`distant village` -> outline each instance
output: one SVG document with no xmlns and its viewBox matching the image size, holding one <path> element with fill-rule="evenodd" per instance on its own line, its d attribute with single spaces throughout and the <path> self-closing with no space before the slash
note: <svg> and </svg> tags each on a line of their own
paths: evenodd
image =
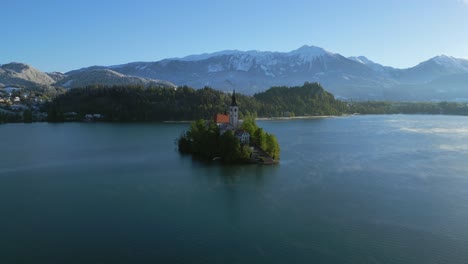
<svg viewBox="0 0 468 264">
<path fill-rule="evenodd" d="M 45 121 L 47 118 L 47 113 L 41 112 L 41 106 L 48 100 L 41 93 L 30 91 L 24 91 L 23 89 L 15 87 L 7 87 L 0 89 L 0 113 L 3 113 L 13 115 L 17 115 L 21 116 L 25 111 L 30 111 L 34 116 L 34 121 Z"/>
<path fill-rule="evenodd" d="M 40 92 L 36 91 L 26 90 L 16 87 L 5 87 L 0 89 L 0 114 L 3 113 L 11 115 L 24 116 L 25 111 L 31 113 L 32 121 L 47 121 L 48 113 L 44 111 L 43 107 L 45 103 L 50 102 L 51 99 L 45 96 Z M 75 112 L 66 112 L 63 117 L 63 121 L 98 121 L 104 118 L 103 114 L 93 113 L 85 114 L 84 116 L 80 116 Z"/>
<path fill-rule="evenodd" d="M 12 111 L 24 110 L 31 109 L 29 108 L 35 109 L 39 104 L 44 103 L 44 99 L 40 96 L 34 93 L 28 92 L 22 92 L 20 88 L 11 87 L 7 87 L 0 90 L 0 104 L 4 107 L 8 106 Z"/>
</svg>

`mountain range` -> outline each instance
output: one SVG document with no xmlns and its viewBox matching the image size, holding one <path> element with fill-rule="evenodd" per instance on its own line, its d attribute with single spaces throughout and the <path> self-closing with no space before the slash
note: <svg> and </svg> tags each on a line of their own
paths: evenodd
<svg viewBox="0 0 468 264">
<path fill-rule="evenodd" d="M 130 76 L 108 69 L 95 69 L 77 72 L 73 74 L 65 74 L 58 72 L 46 73 L 42 72 L 27 64 L 11 62 L 0 66 L 0 87 L 7 87 L 30 88 L 53 86 L 67 88 L 77 88 L 92 85 L 103 85 L 107 86 L 118 85 L 142 85 L 144 86 L 177 87 L 172 83 L 155 79 L 146 78 L 135 76 Z"/>
<path fill-rule="evenodd" d="M 413 67 L 405 69 L 399 69 L 378 64 L 363 56 L 347 57 L 313 46 L 303 46 L 290 52 L 246 51 L 229 50 L 207 54 L 193 55 L 181 58 L 172 58 L 154 62 L 134 62 L 126 64 L 110 66 L 94 66 L 71 71 L 66 73 L 44 73 L 24 64 L 12 63 L 0 66 L 0 86 L 8 86 L 53 85 L 68 88 L 74 88 L 94 84 L 110 85 L 115 84 L 138 84 L 170 87 L 186 85 L 196 88 L 207 86 L 226 91 L 235 90 L 248 95 L 263 91 L 272 86 L 292 86 L 301 85 L 305 82 L 319 82 L 325 88 L 339 98 L 361 100 L 388 100 L 411 101 L 445 100 L 452 101 L 468 101 L 468 60 L 455 58 L 443 55 L 432 58 Z"/>
</svg>

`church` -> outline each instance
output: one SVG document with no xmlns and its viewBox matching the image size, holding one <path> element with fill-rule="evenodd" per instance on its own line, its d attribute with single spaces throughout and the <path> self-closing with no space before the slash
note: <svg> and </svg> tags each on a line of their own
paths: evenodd
<svg viewBox="0 0 468 264">
<path fill-rule="evenodd" d="M 250 141 L 250 134 L 246 131 L 239 128 L 239 108 L 236 101 L 236 94 L 234 89 L 231 98 L 231 103 L 229 107 L 229 114 L 215 114 L 214 122 L 218 125 L 221 134 L 222 134 L 229 130 L 233 131 L 235 136 L 238 138 L 241 144 L 249 145 Z"/>
</svg>

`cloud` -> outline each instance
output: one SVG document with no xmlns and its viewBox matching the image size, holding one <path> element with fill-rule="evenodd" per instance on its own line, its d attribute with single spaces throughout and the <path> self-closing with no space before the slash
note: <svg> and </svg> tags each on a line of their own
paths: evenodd
<svg viewBox="0 0 468 264">
<path fill-rule="evenodd" d="M 468 6 L 468 0 L 460 0 L 458 1 Z"/>
</svg>

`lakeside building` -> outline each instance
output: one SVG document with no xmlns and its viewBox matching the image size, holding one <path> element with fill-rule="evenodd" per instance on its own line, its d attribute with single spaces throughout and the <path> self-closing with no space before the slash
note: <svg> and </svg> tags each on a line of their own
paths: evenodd
<svg viewBox="0 0 468 264">
<path fill-rule="evenodd" d="M 215 114 L 214 121 L 218 126 L 220 130 L 220 134 L 224 134 L 227 131 L 233 131 L 234 135 L 238 138 L 241 144 L 249 145 L 250 141 L 250 134 L 244 130 L 239 129 L 239 108 L 236 101 L 236 94 L 234 89 L 231 99 L 231 103 L 229 107 L 229 114 Z"/>
</svg>

